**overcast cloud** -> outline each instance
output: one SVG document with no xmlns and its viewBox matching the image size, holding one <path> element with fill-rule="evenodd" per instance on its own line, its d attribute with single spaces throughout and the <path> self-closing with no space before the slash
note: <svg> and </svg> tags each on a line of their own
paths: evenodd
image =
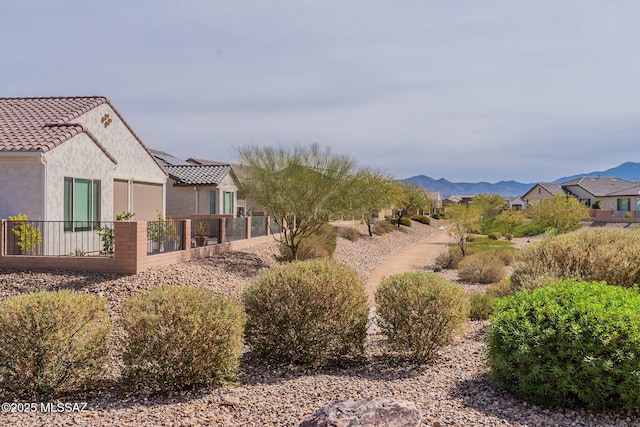
<svg viewBox="0 0 640 427">
<path fill-rule="evenodd" d="M 420 174 L 457 181 L 549 181 L 572 174 L 605 169 L 640 159 L 640 1 L 500 1 L 350 0 L 334 1 L 111 0 L 106 2 L 75 0 L 8 0 L 0 3 L 0 96 L 59 96 L 102 95 L 108 97 L 147 146 L 185 158 L 193 156 L 223 161 L 235 161 L 237 148 L 250 144 L 285 146 L 318 142 L 336 153 L 352 155 L 362 165 L 382 169 L 401 179 Z"/>
</svg>

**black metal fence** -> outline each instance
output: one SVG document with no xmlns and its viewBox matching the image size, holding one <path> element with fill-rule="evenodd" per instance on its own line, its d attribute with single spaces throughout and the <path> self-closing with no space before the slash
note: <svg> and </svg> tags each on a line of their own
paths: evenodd
<svg viewBox="0 0 640 427">
<path fill-rule="evenodd" d="M 205 219 L 199 218 L 191 220 L 191 238 L 197 247 L 202 246 L 216 244 L 220 242 L 220 226 L 221 218 L 207 218 Z"/>
<path fill-rule="evenodd" d="M 242 217 L 230 217 L 226 218 L 225 231 L 225 235 L 226 241 L 233 241 L 245 239 L 247 238 L 246 219 Z"/>
<path fill-rule="evenodd" d="M 266 227 L 267 223 L 266 224 L 267 217 L 263 216 L 253 216 L 250 218 L 251 224 L 251 238 L 265 236 L 267 233 Z"/>
<path fill-rule="evenodd" d="M 66 221 L 7 221 L 6 244 L 6 255 L 57 256 L 94 256 L 111 257 L 114 253 L 115 232 L 113 222 L 89 222 L 73 223 Z"/>
<path fill-rule="evenodd" d="M 177 251 L 182 249 L 185 241 L 185 220 L 166 220 L 162 221 L 147 221 L 147 254 L 150 255 Z"/>
<path fill-rule="evenodd" d="M 277 234 L 281 232 L 281 228 L 276 222 L 273 217 L 270 217 L 269 227 L 270 233 L 271 234 Z"/>
</svg>

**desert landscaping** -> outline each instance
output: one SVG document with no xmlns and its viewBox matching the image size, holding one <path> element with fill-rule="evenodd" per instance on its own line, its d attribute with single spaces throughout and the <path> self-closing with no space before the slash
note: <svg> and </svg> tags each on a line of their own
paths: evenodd
<svg viewBox="0 0 640 427">
<path fill-rule="evenodd" d="M 369 333 L 367 362 L 361 365 L 338 369 L 306 370 L 293 366 L 265 366 L 245 352 L 238 383 L 223 387 L 163 396 L 128 395 L 118 391 L 114 384 L 105 384 L 103 389 L 90 395 L 62 397 L 55 402 L 87 402 L 86 411 L 77 413 L 2 413 L 2 424 L 20 426 L 50 425 L 99 426 L 196 426 L 203 425 L 236 426 L 296 426 L 317 409 L 331 401 L 358 400 L 377 397 L 414 402 L 422 413 L 422 426 L 637 426 L 638 412 L 594 412 L 578 409 L 541 408 L 511 396 L 490 384 L 482 335 L 488 322 L 470 321 L 460 338 L 440 351 L 437 358 L 427 365 L 419 366 L 407 363 L 393 364 L 381 357 L 381 336 Z M 243 251 L 227 253 L 211 258 L 157 268 L 135 275 L 126 276 L 96 273 L 36 272 L 2 271 L 0 275 L 0 298 L 41 290 L 71 289 L 103 295 L 108 299 L 110 315 L 117 320 L 125 299 L 136 292 L 163 284 L 177 284 L 206 288 L 237 298 L 256 276 L 276 263 L 277 243 L 260 244 Z M 415 223 L 410 227 L 382 235 L 366 236 L 366 228 L 361 225 L 361 238 L 354 242 L 339 237 L 334 258 L 353 267 L 365 281 L 384 261 L 419 242 L 425 251 L 423 268 L 430 269 L 433 258 L 446 247 L 441 240 L 443 231 L 438 220 L 429 225 Z M 111 342 L 116 343 L 121 330 L 115 327 Z M 423 245 L 431 239 L 438 242 L 428 249 Z M 480 285 L 464 284 L 469 290 L 477 290 Z M 451 281 L 456 279 L 450 272 L 446 272 Z M 115 367 L 112 374 L 115 379 L 118 373 Z"/>
</svg>

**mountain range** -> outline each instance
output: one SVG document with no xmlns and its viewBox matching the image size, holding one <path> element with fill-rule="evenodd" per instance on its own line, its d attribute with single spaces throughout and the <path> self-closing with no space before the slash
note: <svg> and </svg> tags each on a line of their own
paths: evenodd
<svg viewBox="0 0 640 427">
<path fill-rule="evenodd" d="M 419 175 L 402 180 L 402 181 L 419 185 L 433 191 L 439 191 L 445 198 L 453 194 L 462 194 L 466 195 L 483 193 L 492 194 L 498 194 L 504 197 L 514 197 L 523 195 L 537 183 L 521 183 L 513 180 L 507 181 L 501 181 L 494 183 L 485 182 L 469 183 L 457 183 L 449 181 L 446 178 L 436 179 L 423 175 Z M 559 178 L 551 182 L 560 183 L 585 176 L 615 177 L 631 181 L 640 181 L 640 163 L 626 162 L 616 167 L 601 171 L 590 172 Z"/>
</svg>

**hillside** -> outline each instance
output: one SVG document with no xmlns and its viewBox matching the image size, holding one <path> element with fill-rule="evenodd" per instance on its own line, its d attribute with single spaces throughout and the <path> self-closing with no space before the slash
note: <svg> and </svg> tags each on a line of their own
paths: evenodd
<svg viewBox="0 0 640 427">
<path fill-rule="evenodd" d="M 445 198 L 453 194 L 477 194 L 482 193 L 493 194 L 497 194 L 507 198 L 520 196 L 527 192 L 536 183 L 521 183 L 513 180 L 507 181 L 501 181 L 494 183 L 485 182 L 469 183 L 457 183 L 449 181 L 446 178 L 436 179 L 423 175 L 419 175 L 401 180 L 408 183 L 415 183 L 430 190 L 439 191 Z M 584 176 L 592 176 L 615 177 L 631 181 L 640 181 L 640 163 L 630 162 L 626 162 L 616 167 L 601 171 L 595 171 L 559 178 L 553 181 L 539 181 L 542 182 L 549 182 L 560 183 Z"/>
</svg>

